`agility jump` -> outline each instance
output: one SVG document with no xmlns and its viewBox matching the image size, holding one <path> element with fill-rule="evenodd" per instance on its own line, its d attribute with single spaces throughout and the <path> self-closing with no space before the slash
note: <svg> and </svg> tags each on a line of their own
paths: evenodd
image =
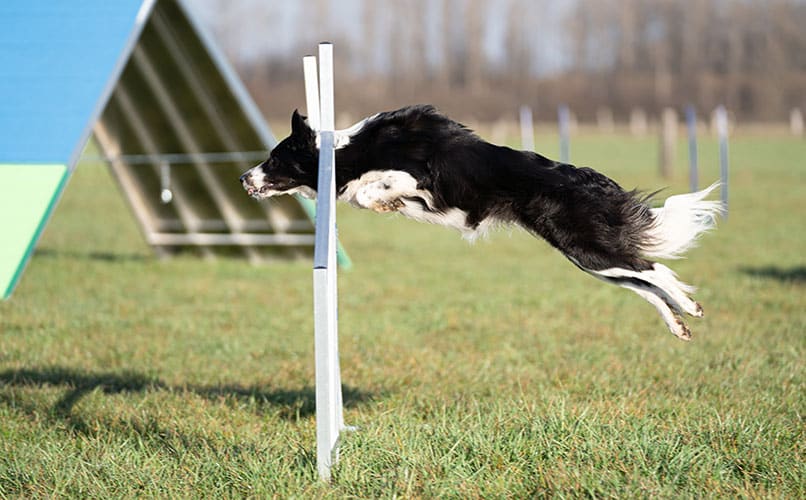
<svg viewBox="0 0 806 500">
<path fill-rule="evenodd" d="M 467 128 L 423 104 L 374 115 L 345 130 L 333 131 L 332 116 L 325 117 L 326 104 L 330 106 L 332 80 L 324 75 L 324 63 L 333 53 L 320 51 L 322 101 L 321 130 L 317 133 L 315 123 L 294 111 L 291 135 L 279 143 L 268 159 L 242 176 L 246 191 L 257 199 L 287 193 L 319 194 L 317 222 L 317 239 L 314 274 L 317 315 L 317 412 L 319 416 L 320 386 L 331 387 L 320 394 L 324 406 L 341 400 L 334 384 L 338 382 L 338 353 L 335 329 L 335 306 L 319 306 L 335 298 L 335 275 L 327 275 L 328 266 L 334 269 L 335 245 L 333 206 L 337 197 L 353 205 L 381 213 L 396 212 L 419 221 L 442 225 L 458 230 L 471 241 L 499 225 L 514 224 L 549 243 L 581 270 L 601 280 L 633 291 L 655 307 L 671 333 L 686 341 L 692 334 L 683 317 L 703 317 L 703 307 L 691 298 L 694 288 L 678 279 L 674 271 L 654 259 L 677 259 L 694 246 L 699 236 L 713 228 L 724 204 L 706 199 L 718 184 L 697 192 L 669 197 L 662 207 L 652 208 L 649 196 L 623 189 L 616 182 L 593 169 L 554 161 L 530 151 L 518 151 L 484 141 Z M 341 423 L 337 406 L 326 415 L 331 428 L 320 430 L 322 439 L 332 439 L 336 444 Z M 334 331 L 329 337 L 320 337 L 326 327 Z M 327 232 L 328 254 L 321 253 Z M 327 380 L 320 379 L 320 373 L 327 373 Z"/>
</svg>

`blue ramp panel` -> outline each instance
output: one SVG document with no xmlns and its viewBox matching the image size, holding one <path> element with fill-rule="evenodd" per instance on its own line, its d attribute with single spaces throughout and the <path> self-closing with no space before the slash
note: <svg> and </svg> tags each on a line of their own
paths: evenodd
<svg viewBox="0 0 806 500">
<path fill-rule="evenodd" d="M 80 153 L 94 117 L 98 114 L 123 63 L 127 58 L 131 35 L 136 31 L 138 14 L 141 8 L 141 0 L 1 0 L 0 5 L 0 99 L 3 103 L 0 115 L 0 163 L 50 163 L 65 164 Z"/>
<path fill-rule="evenodd" d="M 150 11 L 152 0 L 1 0 L 0 6 L 0 150 L 0 223 L 0 293 L 4 299 L 9 296 L 91 132 L 91 128 L 101 111 Z"/>
</svg>

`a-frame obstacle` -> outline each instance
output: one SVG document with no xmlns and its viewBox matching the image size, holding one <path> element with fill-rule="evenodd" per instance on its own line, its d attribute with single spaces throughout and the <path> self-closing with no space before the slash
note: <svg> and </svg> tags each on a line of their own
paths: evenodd
<svg viewBox="0 0 806 500">
<path fill-rule="evenodd" d="M 80 164 L 85 146 L 92 136 L 100 152 L 90 159 L 106 161 L 125 196 L 146 241 L 162 255 L 186 247 L 205 256 L 240 255 L 254 261 L 313 253 L 313 203 L 287 196 L 257 204 L 246 196 L 237 181 L 240 173 L 264 158 L 276 141 L 235 73 L 196 19 L 186 0 L 100 0 L 32 2 L 25 0 L 6 0 L 0 4 L 0 98 L 3 104 L 0 120 L 0 297 L 8 298 L 16 286 L 44 228 L 74 169 Z"/>
</svg>

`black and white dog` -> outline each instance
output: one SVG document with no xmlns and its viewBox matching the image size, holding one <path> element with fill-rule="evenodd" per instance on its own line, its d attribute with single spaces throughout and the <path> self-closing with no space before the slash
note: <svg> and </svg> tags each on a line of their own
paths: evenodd
<svg viewBox="0 0 806 500">
<path fill-rule="evenodd" d="M 616 182 L 594 170 L 556 162 L 537 154 L 489 144 L 460 124 L 437 112 L 432 106 L 417 105 L 375 115 L 335 134 L 337 197 L 358 207 L 381 212 L 398 212 L 413 219 L 455 228 L 471 241 L 495 225 L 513 223 L 546 240 L 582 270 L 602 280 L 632 290 L 656 307 L 673 335 L 688 340 L 691 332 L 682 320 L 683 313 L 700 318 L 704 313 L 700 305 L 689 297 L 694 288 L 679 281 L 671 269 L 651 259 L 675 259 L 692 247 L 700 234 L 714 226 L 722 204 L 704 199 L 716 186 L 694 193 L 669 197 L 662 208 L 650 208 L 647 197 L 633 191 L 624 191 Z M 277 145 L 266 161 L 244 173 L 240 179 L 248 194 L 256 198 L 295 193 L 315 198 L 317 185 L 318 139 L 303 117 L 295 111 L 292 117 L 292 134 Z"/>
</svg>

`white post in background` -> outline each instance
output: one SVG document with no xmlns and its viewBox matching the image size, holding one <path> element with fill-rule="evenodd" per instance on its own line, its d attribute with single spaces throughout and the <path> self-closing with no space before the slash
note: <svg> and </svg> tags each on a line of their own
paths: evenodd
<svg viewBox="0 0 806 500">
<path fill-rule="evenodd" d="M 799 108 L 793 108 L 790 113 L 790 130 L 792 134 L 797 137 L 802 137 L 804 133 L 804 119 L 803 114 Z"/>
<path fill-rule="evenodd" d="M 558 112 L 560 142 L 560 163 L 568 163 L 570 160 L 569 146 L 570 140 L 570 111 L 567 105 L 559 105 Z"/>
<path fill-rule="evenodd" d="M 320 43 L 319 48 L 319 94 L 316 93 L 316 60 L 311 55 L 304 59 L 307 107 L 312 128 L 319 128 L 320 145 L 313 277 L 314 283 L 315 366 L 316 388 L 317 468 L 321 479 L 328 481 L 331 476 L 331 470 L 337 461 L 339 438 L 343 425 L 342 399 L 338 347 L 336 217 L 335 203 L 336 199 L 334 133 L 334 101 L 333 46 L 329 43 Z"/>
<path fill-rule="evenodd" d="M 674 166 L 676 162 L 676 153 L 678 125 L 678 119 L 677 112 L 672 108 L 668 107 L 663 109 L 661 117 L 659 157 L 660 174 L 665 179 L 671 179 L 673 176 Z"/>
<path fill-rule="evenodd" d="M 728 219 L 728 170 L 729 166 L 728 151 L 728 139 L 729 131 L 727 111 L 724 106 L 719 106 L 715 112 L 715 116 L 716 126 L 719 142 L 720 169 L 721 177 L 721 198 L 724 208 L 724 218 Z"/>
<path fill-rule="evenodd" d="M 686 120 L 688 136 L 689 160 L 689 174 L 690 192 L 696 192 L 698 189 L 698 181 L 699 177 L 698 170 L 697 128 L 696 125 L 697 120 L 696 111 L 693 105 L 686 106 Z"/>
<path fill-rule="evenodd" d="M 533 115 L 531 107 L 524 105 L 520 107 L 519 119 L 520 117 L 521 141 L 521 150 L 534 151 L 535 149 Z"/>
</svg>

